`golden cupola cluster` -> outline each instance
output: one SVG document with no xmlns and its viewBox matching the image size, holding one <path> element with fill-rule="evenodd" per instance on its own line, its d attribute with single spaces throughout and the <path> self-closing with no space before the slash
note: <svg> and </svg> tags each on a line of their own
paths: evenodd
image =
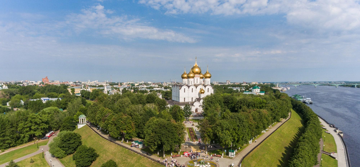
<svg viewBox="0 0 360 167">
<path fill-rule="evenodd" d="M 193 78 L 196 76 L 194 75 L 200 75 L 200 77 L 201 79 L 206 78 L 211 78 L 211 74 L 208 71 L 208 69 L 205 74 L 202 74 L 201 69 L 198 65 L 197 63 L 197 59 L 196 58 L 194 66 L 190 69 L 189 73 L 186 73 L 186 69 L 182 75 L 181 74 L 182 79 Z"/>
</svg>

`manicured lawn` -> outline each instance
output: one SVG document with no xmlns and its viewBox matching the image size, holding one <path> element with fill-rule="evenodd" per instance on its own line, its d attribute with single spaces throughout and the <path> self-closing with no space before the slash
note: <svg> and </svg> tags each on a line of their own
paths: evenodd
<svg viewBox="0 0 360 167">
<path fill-rule="evenodd" d="M 0 155 L 0 164 L 2 164 L 10 161 L 24 156 L 31 153 L 35 152 L 40 148 L 37 148 L 37 144 L 34 144 L 17 150 L 12 151 L 8 153 L 6 153 L 2 155 Z M 38 144 L 39 146 L 46 145 L 48 141 L 48 140 L 44 141 L 40 141 Z"/>
<path fill-rule="evenodd" d="M 242 163 L 242 167 L 253 167 L 264 166 L 271 167 L 288 166 L 288 162 L 293 152 L 295 140 L 297 140 L 298 134 L 301 130 L 303 126 L 302 121 L 301 123 L 301 118 L 296 112 L 292 110 L 292 115 L 289 121 L 287 122 L 276 131 L 267 139 L 244 159 Z"/>
<path fill-rule="evenodd" d="M 323 146 L 324 144 L 325 146 L 323 148 L 324 151 L 332 153 L 330 152 L 337 152 L 337 149 L 335 141 L 332 135 L 325 132 L 326 130 L 323 129 L 322 136 L 322 138 L 324 142 Z"/>
<path fill-rule="evenodd" d="M 47 167 L 49 166 L 46 161 L 45 158 L 42 157 L 42 154 L 39 154 L 24 160 L 17 163 L 20 167 Z M 32 158 L 34 162 L 32 163 L 30 163 L 30 161 Z"/>
<path fill-rule="evenodd" d="M 74 131 L 82 136 L 82 140 L 83 144 L 94 148 L 99 156 L 96 161 L 95 160 L 91 166 L 96 166 L 96 167 L 100 166 L 107 161 L 111 159 L 115 161 L 119 167 L 121 166 L 132 167 L 136 166 L 137 167 L 160 167 L 161 165 L 139 155 L 133 152 L 115 144 L 104 139 L 94 132 L 87 126 L 85 126 L 82 128 Z M 72 159 L 72 154 L 60 160 L 66 167 L 75 167 L 75 163 Z"/>
<path fill-rule="evenodd" d="M 338 165 L 338 164 L 337 160 L 336 160 L 325 154 L 322 154 L 321 159 L 322 157 L 321 166 L 322 167 L 337 167 Z"/>
</svg>

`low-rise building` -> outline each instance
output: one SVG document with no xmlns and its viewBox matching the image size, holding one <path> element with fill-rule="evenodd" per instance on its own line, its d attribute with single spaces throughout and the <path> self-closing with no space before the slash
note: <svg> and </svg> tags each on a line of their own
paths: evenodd
<svg viewBox="0 0 360 167">
<path fill-rule="evenodd" d="M 256 86 L 253 87 L 251 91 L 246 91 L 242 94 L 247 94 L 260 95 L 264 95 L 265 93 L 265 91 L 260 91 L 260 87 L 256 85 Z"/>
</svg>

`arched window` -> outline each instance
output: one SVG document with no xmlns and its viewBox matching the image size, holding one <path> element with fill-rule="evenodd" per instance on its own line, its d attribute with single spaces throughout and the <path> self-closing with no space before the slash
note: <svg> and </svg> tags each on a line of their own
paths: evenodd
<svg viewBox="0 0 360 167">
<path fill-rule="evenodd" d="M 185 87 L 184 89 L 184 94 L 185 92 Z"/>
<path fill-rule="evenodd" d="M 207 88 L 207 92 L 209 92 L 209 88 Z"/>
<path fill-rule="evenodd" d="M 193 101 L 193 97 L 192 96 L 191 101 Z"/>
<path fill-rule="evenodd" d="M 193 89 L 192 87 L 192 91 L 193 93 Z"/>
<path fill-rule="evenodd" d="M 184 101 L 185 103 L 185 99 L 184 97 Z"/>
</svg>

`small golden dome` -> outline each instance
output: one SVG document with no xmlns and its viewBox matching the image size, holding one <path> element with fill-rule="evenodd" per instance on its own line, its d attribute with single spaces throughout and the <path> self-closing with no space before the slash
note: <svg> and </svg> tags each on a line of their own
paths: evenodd
<svg viewBox="0 0 360 167">
<path fill-rule="evenodd" d="M 192 70 L 194 74 L 201 74 L 201 69 L 198 65 L 197 63 L 197 59 L 196 57 L 195 63 L 191 70 Z"/>
<path fill-rule="evenodd" d="M 205 92 L 205 90 L 201 88 L 200 90 L 200 94 L 204 94 Z"/>
<path fill-rule="evenodd" d="M 201 72 L 200 74 L 200 78 L 203 79 L 204 77 L 204 76 Z"/>
<path fill-rule="evenodd" d="M 191 69 L 187 76 L 189 78 L 194 78 L 195 76 L 195 75 Z"/>
<path fill-rule="evenodd" d="M 181 75 L 182 79 L 187 79 L 187 77 L 188 77 L 186 72 L 185 72 Z"/>
<path fill-rule="evenodd" d="M 185 69 L 184 68 L 184 73 L 181 75 L 182 79 L 187 79 L 187 77 L 188 77 Z"/>
<path fill-rule="evenodd" d="M 208 68 L 206 72 L 204 75 L 205 78 L 211 78 L 211 74 L 208 72 Z"/>
</svg>

